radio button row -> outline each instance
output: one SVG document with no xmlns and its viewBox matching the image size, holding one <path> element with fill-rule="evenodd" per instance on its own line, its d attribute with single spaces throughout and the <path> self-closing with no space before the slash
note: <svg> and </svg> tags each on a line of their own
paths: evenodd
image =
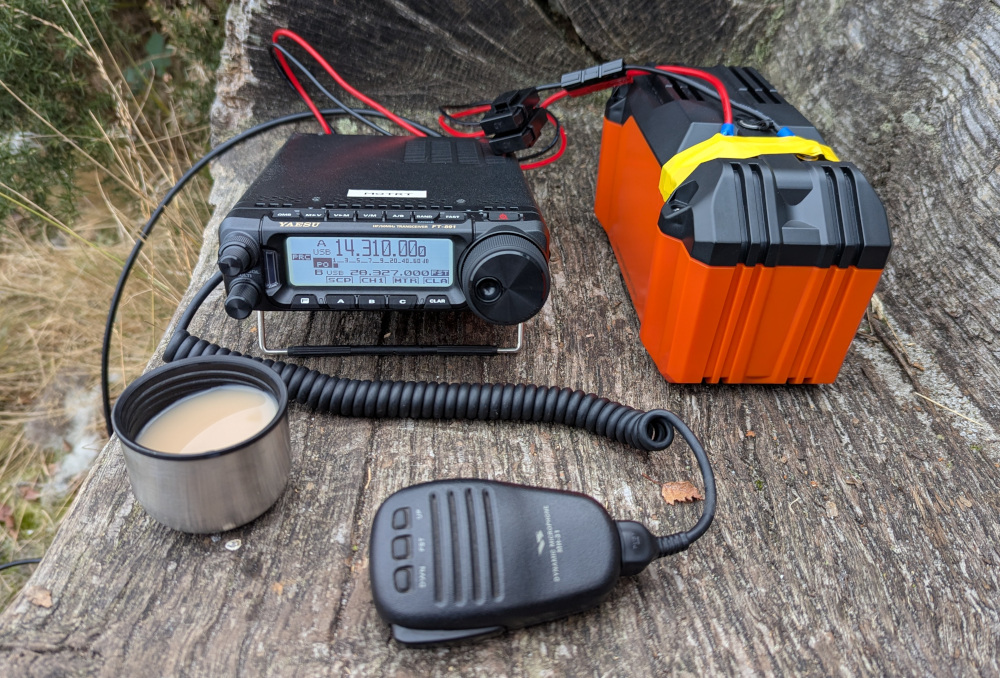
<svg viewBox="0 0 1000 678">
<path fill-rule="evenodd" d="M 451 309 L 451 304 L 447 296 L 443 295 L 429 295 L 426 299 L 425 304 L 425 308 L 432 309 Z"/>
<path fill-rule="evenodd" d="M 399 221 L 408 222 L 412 221 L 413 212 L 408 210 L 398 210 L 394 211 L 386 211 L 386 221 Z"/>
<path fill-rule="evenodd" d="M 331 221 L 354 221 L 356 214 L 355 210 L 333 209 L 327 211 L 327 219 Z"/>
<path fill-rule="evenodd" d="M 463 222 L 469 219 L 469 216 L 464 212 L 442 212 L 438 218 L 439 221 L 453 223 Z"/>
<path fill-rule="evenodd" d="M 440 212 L 432 211 L 414 211 L 413 215 L 416 221 L 432 221 L 438 218 Z"/>
<path fill-rule="evenodd" d="M 358 210 L 358 219 L 362 221 L 382 221 L 384 217 L 384 211 L 378 210 Z"/>
<path fill-rule="evenodd" d="M 301 309 L 312 309 L 319 308 L 319 304 L 316 299 L 315 296 L 307 294 L 296 294 L 293 299 L 293 307 Z"/>
<path fill-rule="evenodd" d="M 359 308 L 365 310 L 369 310 L 386 309 L 386 297 L 383 295 L 359 295 L 358 300 Z"/>
<path fill-rule="evenodd" d="M 275 220 L 279 220 L 298 219 L 300 216 L 299 210 L 289 209 L 280 209 L 271 211 L 271 218 Z"/>
<path fill-rule="evenodd" d="M 357 309 L 357 304 L 356 299 L 354 295 L 338 295 L 330 294 L 326 296 L 327 306 L 333 309 L 348 310 Z"/>
<path fill-rule="evenodd" d="M 389 301 L 389 308 L 394 309 L 403 310 L 415 308 L 417 305 L 417 295 L 390 295 L 388 299 Z"/>
</svg>

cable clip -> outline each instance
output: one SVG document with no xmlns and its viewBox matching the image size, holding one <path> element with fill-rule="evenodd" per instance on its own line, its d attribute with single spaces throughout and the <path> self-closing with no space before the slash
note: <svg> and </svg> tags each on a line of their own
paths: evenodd
<svg viewBox="0 0 1000 678">
<path fill-rule="evenodd" d="M 539 107 L 540 99 L 537 88 L 528 88 L 503 93 L 492 102 L 490 111 L 480 120 L 480 125 L 489 139 L 491 149 L 498 154 L 507 154 L 529 148 L 536 143 L 547 120 L 544 109 Z"/>
</svg>

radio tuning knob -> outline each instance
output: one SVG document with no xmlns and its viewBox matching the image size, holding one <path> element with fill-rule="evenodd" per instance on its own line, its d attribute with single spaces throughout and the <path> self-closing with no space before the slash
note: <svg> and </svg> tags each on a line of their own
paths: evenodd
<svg viewBox="0 0 1000 678">
<path fill-rule="evenodd" d="M 257 307 L 261 297 L 262 289 L 257 275 L 251 274 L 245 274 L 236 278 L 229 287 L 229 292 L 224 304 L 227 314 L 231 317 L 239 320 L 247 318 Z"/>
<path fill-rule="evenodd" d="M 260 248 L 256 240 L 241 232 L 233 232 L 226 237 L 220 247 L 218 258 L 218 265 L 221 272 L 225 275 L 231 277 L 247 272 L 257 264 L 260 254 Z"/>
<path fill-rule="evenodd" d="M 511 234 L 499 234 L 488 236 L 474 244 L 467 254 L 460 272 L 460 282 L 468 304 L 473 312 L 488 322 L 507 325 L 516 324 L 532 317 L 541 309 L 547 299 L 550 281 L 547 260 L 540 248 L 527 238 Z"/>
</svg>

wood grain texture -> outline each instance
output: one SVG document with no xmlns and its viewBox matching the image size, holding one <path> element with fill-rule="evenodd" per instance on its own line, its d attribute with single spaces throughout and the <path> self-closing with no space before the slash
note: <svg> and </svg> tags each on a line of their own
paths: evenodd
<svg viewBox="0 0 1000 678">
<path fill-rule="evenodd" d="M 639 520 L 662 534 L 692 523 L 698 507 L 666 507 L 651 481 L 694 479 L 694 462 L 682 443 L 648 456 L 573 430 L 546 425 L 343 419 L 292 411 L 294 464 L 289 487 L 273 509 L 252 524 L 214 538 L 181 535 L 151 521 L 133 499 L 116 442 L 105 450 L 31 583 L 52 591 L 54 607 L 44 610 L 19 597 L 0 617 L 0 661 L 8 675 L 489 675 L 995 675 L 999 674 L 1000 461 L 997 348 L 1000 256 L 995 230 L 998 205 L 997 8 L 987 3 L 914 2 L 903 21 L 888 0 L 837 3 L 803 0 L 791 7 L 770 44 L 766 73 L 823 131 L 841 156 L 859 165 L 874 182 L 889 211 L 897 246 L 878 292 L 882 305 L 864 321 L 835 385 L 809 387 L 683 386 L 665 384 L 638 341 L 639 326 L 608 244 L 591 211 L 602 105 L 599 97 L 559 105 L 572 142 L 562 161 L 529 177 L 552 232 L 552 296 L 542 313 L 528 324 L 525 354 L 498 358 L 352 358 L 308 361 L 325 372 L 362 378 L 532 382 L 572 385 L 639 407 L 675 409 L 702 439 L 716 468 L 720 501 L 716 524 L 693 548 L 620 583 L 607 603 L 587 613 L 464 647 L 416 651 L 397 646 L 373 609 L 367 574 L 369 525 L 380 502 L 399 487 L 434 478 L 474 476 L 583 491 L 599 499 L 616 518 Z M 441 332 L 481 338 L 493 331 L 468 318 L 295 313 L 276 319 L 274 339 L 326 341 L 335 336 L 392 341 Z M 241 147 L 214 167 L 216 217 L 208 227 L 195 288 L 212 272 L 217 223 L 285 137 L 281 131 Z M 228 320 L 215 296 L 193 324 L 197 334 L 249 351 L 256 341 L 251 326 Z M 288 105 L 284 89 L 254 111 L 222 83 L 219 120 L 249 120 L 259 111 Z M 260 15 L 282 23 L 290 11 L 279 2 Z M 978 421 L 973 423 L 919 396 L 923 395 Z M 348 47 L 320 42 L 327 53 Z"/>
<path fill-rule="evenodd" d="M 574 42 L 579 41 L 596 60 L 603 61 L 624 58 L 631 63 L 682 63 L 693 66 L 709 66 L 718 63 L 755 65 L 764 54 L 769 40 L 781 27 L 788 2 L 765 1 L 747 2 L 724 0 L 705 0 L 699 3 L 680 0 L 643 0 L 628 2 L 594 2 L 590 0 L 540 0 L 550 20 L 570 31 Z"/>
</svg>

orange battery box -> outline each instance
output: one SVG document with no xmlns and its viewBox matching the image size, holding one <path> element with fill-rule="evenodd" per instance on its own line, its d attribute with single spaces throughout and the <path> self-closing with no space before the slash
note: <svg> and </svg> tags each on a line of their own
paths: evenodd
<svg viewBox="0 0 1000 678">
<path fill-rule="evenodd" d="M 643 76 L 615 89 L 606 107 L 594 213 L 607 233 L 641 323 L 640 338 L 662 374 L 673 383 L 827 383 L 835 380 L 892 248 L 885 210 L 870 184 L 854 165 L 839 161 L 815 128 L 753 69 L 720 67 L 705 69 L 723 81 L 733 101 L 770 115 L 782 132 L 763 131 L 736 112 L 737 136 L 719 134 L 722 119 L 718 103 L 669 76 Z"/>
</svg>

